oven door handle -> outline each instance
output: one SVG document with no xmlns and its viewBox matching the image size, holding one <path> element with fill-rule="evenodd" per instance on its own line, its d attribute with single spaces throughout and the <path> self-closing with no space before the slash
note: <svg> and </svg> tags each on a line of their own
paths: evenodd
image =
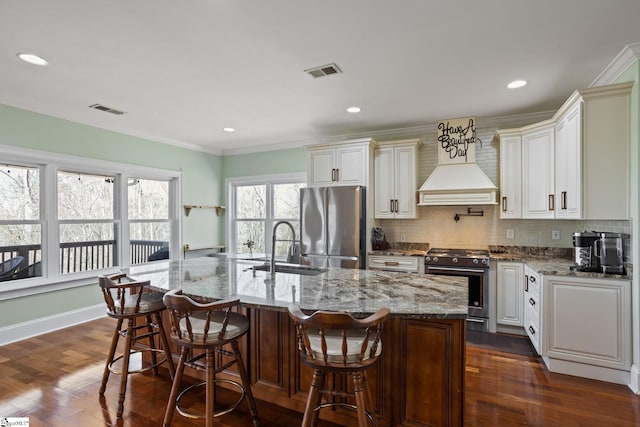
<svg viewBox="0 0 640 427">
<path fill-rule="evenodd" d="M 427 266 L 427 273 L 434 272 L 439 272 L 439 271 L 451 273 L 462 272 L 480 273 L 484 273 L 485 269 L 462 268 L 454 267 L 435 267 Z"/>
</svg>

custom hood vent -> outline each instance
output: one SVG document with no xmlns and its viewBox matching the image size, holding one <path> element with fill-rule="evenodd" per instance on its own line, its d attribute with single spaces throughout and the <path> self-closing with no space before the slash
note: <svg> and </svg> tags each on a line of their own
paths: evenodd
<svg viewBox="0 0 640 427">
<path fill-rule="evenodd" d="M 497 188 L 475 162 L 475 143 L 482 143 L 475 135 L 475 118 L 462 118 L 439 122 L 437 135 L 438 155 L 438 164 L 433 172 L 419 189 L 419 205 L 482 205 L 497 204 L 496 197 Z"/>
</svg>

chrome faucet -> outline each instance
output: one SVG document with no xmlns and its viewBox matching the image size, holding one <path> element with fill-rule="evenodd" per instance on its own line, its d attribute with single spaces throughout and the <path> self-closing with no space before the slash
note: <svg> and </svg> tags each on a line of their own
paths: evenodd
<svg viewBox="0 0 640 427">
<path fill-rule="evenodd" d="M 296 235 L 295 234 L 295 230 L 292 224 L 288 221 L 279 221 L 275 224 L 273 228 L 272 241 L 272 251 L 270 263 L 270 267 L 271 277 L 275 277 L 275 248 L 277 239 L 276 238 L 276 233 L 277 229 L 280 225 L 285 224 L 290 228 L 292 236 L 291 243 L 295 244 Z"/>
</svg>

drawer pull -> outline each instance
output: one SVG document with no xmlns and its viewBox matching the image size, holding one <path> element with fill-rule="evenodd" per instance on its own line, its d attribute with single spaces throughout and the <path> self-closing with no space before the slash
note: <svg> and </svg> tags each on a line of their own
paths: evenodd
<svg viewBox="0 0 640 427">
<path fill-rule="evenodd" d="M 530 305 L 535 306 L 536 303 L 534 299 L 532 298 L 530 298 L 529 301 Z"/>
<path fill-rule="evenodd" d="M 530 282 L 534 283 L 536 282 L 536 278 L 533 276 L 529 276 L 529 281 L 532 281 Z"/>
<path fill-rule="evenodd" d="M 385 266 L 399 266 L 400 264 L 399 262 L 395 261 L 386 261 L 384 262 Z"/>
<path fill-rule="evenodd" d="M 531 326 L 528 327 L 529 332 L 533 335 L 535 335 L 535 329 Z"/>
</svg>

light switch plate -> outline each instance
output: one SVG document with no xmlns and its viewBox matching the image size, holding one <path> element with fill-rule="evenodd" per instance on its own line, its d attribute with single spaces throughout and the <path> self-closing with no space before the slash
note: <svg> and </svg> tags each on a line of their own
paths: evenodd
<svg viewBox="0 0 640 427">
<path fill-rule="evenodd" d="M 514 239 L 514 229 L 507 229 L 506 232 L 506 238 L 509 239 Z"/>
<path fill-rule="evenodd" d="M 551 237 L 552 235 L 552 240 L 559 240 L 560 238 L 560 230 L 552 230 Z"/>
</svg>

